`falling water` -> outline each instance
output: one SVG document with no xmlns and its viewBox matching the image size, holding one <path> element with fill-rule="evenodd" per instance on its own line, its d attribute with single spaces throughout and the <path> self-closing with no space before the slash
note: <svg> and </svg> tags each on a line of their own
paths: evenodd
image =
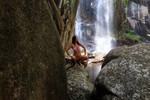
<svg viewBox="0 0 150 100">
<path fill-rule="evenodd" d="M 97 12 L 97 17 L 96 17 L 97 19 L 95 25 L 96 33 L 95 38 L 96 48 L 96 52 L 101 52 L 108 53 L 115 45 L 115 38 L 113 38 L 113 12 L 114 14 L 113 8 L 114 10 L 113 6 L 114 8 L 113 3 L 115 1 L 111 0 L 96 0 L 97 4 L 96 10 Z"/>
<path fill-rule="evenodd" d="M 94 39 L 94 32 L 96 31 L 93 31 L 95 26 L 94 23 L 91 22 L 89 23 L 85 21 L 90 19 L 87 18 L 85 19 L 81 18 L 82 15 L 82 17 L 84 16 L 82 8 L 83 9 L 86 9 L 86 13 L 87 12 L 89 12 L 86 8 L 90 7 L 92 6 L 92 2 L 91 4 L 89 4 L 90 0 L 80 0 L 80 2 L 77 13 L 76 17 L 75 26 L 75 34 L 78 38 L 81 43 L 85 46 L 86 46 L 86 47 L 89 52 L 93 52 L 95 50 Z M 86 7 L 82 7 L 84 6 L 86 5 Z M 86 14 L 88 15 L 86 17 L 89 15 L 91 14 Z"/>
<path fill-rule="evenodd" d="M 76 19 L 75 30 L 75 35 L 77 35 L 79 39 L 87 48 L 90 52 L 94 52 L 93 51 L 97 52 L 101 52 L 108 53 L 115 45 L 115 38 L 113 38 L 113 15 L 114 11 L 112 10 L 114 9 L 113 2 L 115 1 L 111 0 L 95 0 L 93 5 L 93 3 L 92 3 L 88 6 L 92 6 L 94 5 L 95 7 L 93 12 L 96 12 L 96 18 L 95 22 L 91 23 L 84 22 L 84 21 L 81 17 L 81 6 L 83 6 L 84 2 L 86 2 L 89 0 L 80 0 L 80 4 L 79 5 Z M 86 30 L 88 30 L 82 27 L 84 26 L 88 27 L 93 26 L 95 31 L 92 31 L 95 33 L 87 33 Z M 88 40 L 86 37 L 90 37 Z M 84 41 L 87 39 L 88 41 Z M 85 37 L 83 36 L 87 36 Z"/>
<path fill-rule="evenodd" d="M 76 18 L 75 29 L 75 35 L 78 36 L 79 40 L 82 44 L 86 46 L 89 52 L 94 52 L 95 56 L 95 59 L 101 60 L 105 54 L 107 54 L 115 45 L 115 40 L 113 37 L 113 4 L 114 0 L 93 0 L 94 2 L 89 3 L 89 1 L 91 0 L 80 0 L 80 4 L 79 5 L 77 14 Z M 101 65 L 100 63 L 98 64 L 89 64 L 87 68 L 87 69 L 89 72 L 90 77 L 94 82 L 98 74 L 101 69 Z M 86 18 L 88 19 L 83 19 L 83 15 L 84 15 L 82 11 L 83 8 L 88 1 L 89 5 L 90 8 L 94 7 L 93 8 L 90 12 L 89 8 L 88 11 L 86 10 L 86 14 L 88 12 L 87 17 L 89 15 L 91 15 L 88 13 L 93 12 L 94 12 L 94 17 L 95 15 L 94 21 L 88 21 L 92 18 L 88 17 Z"/>
<path fill-rule="evenodd" d="M 83 39 L 82 38 L 82 32 L 81 27 L 82 21 L 81 20 L 80 11 L 81 1 L 80 1 L 77 12 L 75 24 L 75 35 L 78 36 L 79 40 Z"/>
</svg>

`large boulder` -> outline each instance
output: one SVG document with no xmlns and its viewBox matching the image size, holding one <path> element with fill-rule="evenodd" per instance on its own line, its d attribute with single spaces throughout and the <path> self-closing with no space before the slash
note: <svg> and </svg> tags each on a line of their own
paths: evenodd
<svg viewBox="0 0 150 100">
<path fill-rule="evenodd" d="M 90 100 L 91 98 L 92 92 L 94 88 L 94 84 L 89 80 L 89 75 L 87 71 L 83 68 L 80 67 L 82 66 L 78 66 L 77 64 L 77 66 L 70 68 L 67 70 L 68 88 L 68 92 L 71 100 Z"/>
<path fill-rule="evenodd" d="M 58 32 L 54 23 L 50 10 L 49 3 L 45 0 L 0 0 L 0 100 L 68 100 L 66 74 L 64 66 L 64 56 L 63 51 L 58 34 Z"/>
<path fill-rule="evenodd" d="M 125 100 L 149 100 L 150 96 L 150 71 L 150 43 L 148 44 L 145 43 L 141 44 L 135 45 L 131 47 L 123 46 L 125 47 L 119 47 L 110 51 L 106 57 L 104 62 L 103 67 L 97 78 L 95 83 L 96 89 L 94 92 L 96 99 L 108 100 L 113 99 L 111 100 L 116 100 L 120 99 Z"/>
</svg>

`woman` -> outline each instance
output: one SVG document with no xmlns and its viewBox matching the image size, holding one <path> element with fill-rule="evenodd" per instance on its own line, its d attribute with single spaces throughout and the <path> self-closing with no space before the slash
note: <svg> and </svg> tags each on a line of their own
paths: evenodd
<svg viewBox="0 0 150 100">
<path fill-rule="evenodd" d="M 77 37 L 75 36 L 73 36 L 72 39 L 72 43 L 66 51 L 69 56 L 74 62 L 74 63 L 78 60 L 80 64 L 82 61 L 89 59 L 88 58 L 86 55 L 86 48 L 80 43 L 79 42 Z M 74 52 L 73 56 L 70 55 L 68 51 L 70 50 L 71 48 Z M 80 48 L 81 46 L 84 50 L 84 55 L 81 55 Z"/>
</svg>

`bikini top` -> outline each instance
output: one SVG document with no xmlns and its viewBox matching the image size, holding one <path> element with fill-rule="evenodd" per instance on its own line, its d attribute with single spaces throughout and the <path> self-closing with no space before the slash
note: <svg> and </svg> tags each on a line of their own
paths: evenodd
<svg viewBox="0 0 150 100">
<path fill-rule="evenodd" d="M 78 48 L 77 46 L 73 46 L 72 49 L 75 51 L 73 52 L 77 52 Z"/>
<path fill-rule="evenodd" d="M 72 49 L 76 52 L 77 51 L 77 47 L 73 47 Z"/>
</svg>

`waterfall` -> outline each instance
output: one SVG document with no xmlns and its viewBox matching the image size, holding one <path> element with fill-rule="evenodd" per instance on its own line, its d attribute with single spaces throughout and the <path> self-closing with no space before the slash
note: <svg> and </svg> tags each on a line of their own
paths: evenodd
<svg viewBox="0 0 150 100">
<path fill-rule="evenodd" d="M 75 34 L 78 38 L 81 43 L 87 48 L 89 54 L 93 54 L 94 55 L 94 59 L 89 59 L 88 63 L 91 60 L 97 61 L 101 60 L 115 45 L 116 43 L 115 39 L 113 36 L 113 12 L 114 14 L 113 8 L 114 0 L 80 0 L 80 2 L 77 13 L 75 25 Z M 97 63 L 99 64 L 88 64 L 88 67 L 86 68 L 89 72 L 89 75 L 92 81 L 94 82 L 97 76 L 101 69 L 101 63 Z"/>
<path fill-rule="evenodd" d="M 94 31 L 95 33 L 94 28 L 94 23 L 92 22 L 85 22 L 91 18 L 89 17 L 88 19 L 88 16 L 86 16 L 86 18 L 85 19 L 81 18 L 82 15 L 82 17 L 84 16 L 85 17 L 83 14 L 83 10 L 81 9 L 86 9 L 86 12 L 88 12 L 87 10 L 91 7 L 93 6 L 91 2 L 90 4 L 90 0 L 80 0 L 80 2 L 77 12 L 75 24 L 75 34 L 78 38 L 81 43 L 87 48 L 88 52 L 93 52 L 95 50 L 94 39 Z M 86 15 L 91 15 L 92 14 L 88 14 Z"/>
<path fill-rule="evenodd" d="M 77 13 L 75 25 L 75 34 L 79 39 L 79 40 L 82 44 L 86 46 L 89 52 L 94 52 L 92 51 L 99 52 L 108 53 L 115 45 L 115 39 L 113 37 L 113 12 L 114 14 L 113 8 L 114 10 L 113 5 L 114 1 L 112 0 L 94 0 L 94 2 L 90 2 L 90 0 L 80 0 L 80 2 Z M 86 5 L 86 7 L 88 3 L 88 7 L 85 8 L 90 8 L 94 7 L 92 8 L 94 9 L 90 11 L 89 9 L 88 10 L 86 9 L 86 13 L 89 13 L 86 15 L 90 15 L 89 12 L 95 12 L 95 18 L 96 20 L 92 22 L 90 21 L 88 22 L 86 21 L 91 19 L 87 17 L 86 20 L 82 18 L 81 17 L 83 12 L 81 12 L 83 8 L 82 7 Z"/>
<path fill-rule="evenodd" d="M 79 39 L 79 41 L 82 41 L 82 32 L 81 27 L 82 21 L 81 20 L 80 11 L 81 1 L 80 1 L 77 12 L 76 16 L 75 27 L 75 34 Z"/>
<path fill-rule="evenodd" d="M 107 53 L 114 47 L 116 42 L 115 43 L 115 38 L 113 38 L 113 16 L 114 10 L 113 12 L 114 7 L 114 3 L 113 5 L 114 1 L 112 0 L 96 0 L 97 4 L 96 9 L 97 13 L 95 25 L 96 33 L 95 38 L 96 48 L 96 52 L 102 52 Z"/>
</svg>

